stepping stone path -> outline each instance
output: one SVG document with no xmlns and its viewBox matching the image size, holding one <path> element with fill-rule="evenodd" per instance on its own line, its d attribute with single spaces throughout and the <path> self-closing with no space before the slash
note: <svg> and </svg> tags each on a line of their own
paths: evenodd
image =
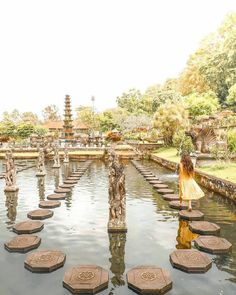
<svg viewBox="0 0 236 295">
<path fill-rule="evenodd" d="M 15 237 L 10 241 L 4 244 L 5 249 L 10 252 L 16 252 L 25 253 L 31 250 L 38 248 L 41 242 L 41 240 L 39 237 L 31 235 L 20 235 L 22 236 L 17 236 Z"/>
<path fill-rule="evenodd" d="M 34 210 L 28 213 L 27 216 L 28 218 L 37 220 L 41 220 L 49 218 L 53 216 L 54 212 L 50 210 L 36 209 L 38 210 Z"/>
<path fill-rule="evenodd" d="M 220 230 L 220 228 L 217 224 L 206 221 L 194 221 L 189 224 L 189 227 L 192 232 L 197 233 L 203 235 L 215 235 L 219 234 Z"/>
<path fill-rule="evenodd" d="M 65 262 L 66 258 L 66 256 L 63 252 L 56 250 L 41 250 L 43 251 L 38 251 L 31 254 L 27 256 L 27 257 L 24 264 L 26 269 L 27 269 L 32 272 L 41 273 L 46 273 L 51 272 L 63 266 Z"/>
<path fill-rule="evenodd" d="M 70 188 L 70 189 L 74 187 L 74 184 L 62 184 L 58 186 L 60 187 L 58 188 Z"/>
<path fill-rule="evenodd" d="M 66 180 L 65 179 L 64 184 L 76 184 L 79 182 L 75 180 Z M 63 190 L 64 190 L 64 189 L 63 188 Z M 65 190 L 66 190 L 66 189 L 65 188 Z M 54 191 L 55 193 L 55 190 Z M 70 191 L 70 190 L 69 189 L 69 191 Z"/>
<path fill-rule="evenodd" d="M 53 191 L 58 194 L 63 194 L 71 192 L 71 189 L 65 188 L 58 188 Z"/>
<path fill-rule="evenodd" d="M 180 203 L 180 201 L 172 201 L 170 202 L 169 203 L 169 207 L 174 209 L 183 210 L 187 209 L 188 207 L 188 203 L 184 202 Z"/>
<path fill-rule="evenodd" d="M 168 188 L 168 185 L 164 184 L 154 184 L 153 187 L 157 189 L 163 189 L 161 188 L 165 189 L 163 188 Z"/>
<path fill-rule="evenodd" d="M 59 194 L 51 194 L 47 196 L 47 199 L 50 200 L 64 200 L 66 197 L 66 195 L 61 193 Z"/>
<path fill-rule="evenodd" d="M 174 190 L 170 189 L 166 189 L 164 188 L 162 189 L 157 189 L 157 192 L 160 194 L 170 194 L 174 193 Z"/>
<path fill-rule="evenodd" d="M 197 250 L 193 249 L 183 249 L 179 250 L 176 250 L 170 254 L 170 261 L 173 267 L 177 268 L 183 271 L 190 273 L 204 273 L 208 271 L 211 268 L 212 264 L 211 260 L 203 253 Z"/>
<path fill-rule="evenodd" d="M 164 200 L 171 201 L 179 201 L 179 195 L 175 194 L 164 194 L 163 197 Z"/>
<path fill-rule="evenodd" d="M 146 180 L 150 182 L 151 181 L 159 181 L 159 180 L 156 176 L 152 177 L 154 176 L 150 177 L 146 177 Z"/>
<path fill-rule="evenodd" d="M 158 267 L 154 266 L 139 266 L 132 269 L 127 272 L 127 276 L 128 286 L 132 289 L 138 293 L 143 294 L 163 294 L 170 290 L 172 287 L 172 281 L 169 272 Z"/>
<path fill-rule="evenodd" d="M 154 184 L 165 184 L 163 182 L 157 179 L 158 180 L 152 180 L 148 182 L 153 185 Z"/>
<path fill-rule="evenodd" d="M 179 217 L 183 219 L 190 220 L 194 220 L 194 221 L 203 219 L 204 218 L 204 214 L 201 211 L 197 210 L 187 211 L 189 210 L 181 210 L 179 213 Z"/>
<path fill-rule="evenodd" d="M 13 227 L 13 231 L 18 234 L 30 234 L 35 233 L 40 231 L 44 228 L 44 224 L 42 222 L 38 221 L 32 221 L 29 220 L 25 221 L 18 223 Z"/>
<path fill-rule="evenodd" d="M 232 245 L 230 242 L 223 238 L 214 236 L 199 236 L 195 241 L 194 239 L 194 244 L 199 250 L 207 252 L 213 254 L 223 254 L 227 253 L 232 249 Z"/>
<path fill-rule="evenodd" d="M 63 286 L 67 289 L 74 294 L 94 294 L 108 287 L 109 278 L 108 271 L 107 271 L 101 267 L 96 265 L 80 265 L 82 266 L 73 267 L 66 272 L 63 281 Z"/>
<path fill-rule="evenodd" d="M 42 201 L 39 203 L 39 207 L 42 208 L 47 209 L 51 209 L 56 208 L 61 206 L 61 202 L 54 200 L 55 201 L 51 200 L 50 200 L 48 201 Z"/>
</svg>

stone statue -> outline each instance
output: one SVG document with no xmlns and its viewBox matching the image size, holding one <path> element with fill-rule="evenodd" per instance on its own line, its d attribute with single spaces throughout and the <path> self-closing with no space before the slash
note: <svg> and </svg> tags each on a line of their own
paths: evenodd
<svg viewBox="0 0 236 295">
<path fill-rule="evenodd" d="M 58 147 L 56 144 L 54 147 L 54 158 L 53 156 L 54 163 L 53 168 L 60 168 L 60 159 L 59 154 Z"/>
<path fill-rule="evenodd" d="M 13 191 L 18 191 L 19 188 L 16 185 L 16 169 L 13 157 L 13 154 L 11 150 L 6 152 L 6 170 L 5 177 L 6 185 L 4 191 L 15 192 Z"/>
<path fill-rule="evenodd" d="M 109 206 L 110 204 L 109 213 L 108 232 L 127 232 L 126 221 L 125 223 L 126 215 L 126 201 L 125 182 L 124 165 L 120 164 L 117 156 L 114 151 L 110 151 L 109 156 Z"/>
<path fill-rule="evenodd" d="M 44 152 L 43 148 L 39 148 L 39 153 L 37 166 L 38 172 L 37 170 L 36 176 L 44 176 L 46 175 L 45 171 L 44 158 Z"/>
<path fill-rule="evenodd" d="M 66 163 L 69 163 L 69 157 L 67 145 L 66 144 L 64 151 L 64 161 L 62 162 Z"/>
</svg>

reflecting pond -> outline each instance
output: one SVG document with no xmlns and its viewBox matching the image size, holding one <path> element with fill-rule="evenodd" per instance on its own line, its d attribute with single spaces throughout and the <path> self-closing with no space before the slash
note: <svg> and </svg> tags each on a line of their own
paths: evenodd
<svg viewBox="0 0 236 295">
<path fill-rule="evenodd" d="M 31 168 L 18 173 L 17 182 L 20 189 L 17 194 L 7 194 L 3 193 L 4 181 L 0 179 L 0 192 L 1 243 L 0 260 L 1 267 L 0 278 L 0 294 L 7 295 L 40 295 L 44 293 L 54 295 L 67 295 L 71 293 L 62 287 L 62 281 L 65 271 L 74 265 L 83 264 L 97 264 L 108 270 L 110 279 L 108 288 L 98 294 L 107 295 L 120 294 L 124 295 L 135 294 L 132 290 L 128 289 L 126 279 L 126 272 L 134 266 L 148 264 L 157 265 L 170 271 L 173 282 L 173 289 L 166 294 L 173 295 L 181 295 L 186 294 L 197 295 L 201 294 L 214 295 L 219 294 L 231 295 L 236 294 L 236 216 L 235 207 L 225 201 L 223 197 L 205 190 L 206 196 L 195 205 L 205 214 L 205 220 L 214 222 L 221 226 L 221 236 L 229 240 L 233 245 L 233 252 L 227 255 L 213 255 L 207 254 L 213 261 L 212 267 L 206 274 L 188 274 L 173 268 L 169 261 L 169 254 L 175 249 L 193 247 L 191 242 L 197 235 L 189 232 L 188 223 L 184 221 L 179 221 L 177 210 L 169 208 L 168 203 L 159 196 L 130 163 L 126 161 L 127 220 L 128 234 L 107 234 L 108 210 L 108 172 L 106 163 L 99 161 L 94 161 L 75 187 L 62 203 L 61 207 L 54 209 L 54 216 L 44 221 L 45 226 L 43 231 L 36 234 L 43 239 L 39 249 L 58 249 L 64 251 L 67 256 L 66 262 L 63 268 L 49 274 L 34 274 L 23 268 L 27 254 L 10 253 L 5 250 L 3 244 L 16 235 L 12 231 L 12 227 L 15 223 L 26 220 L 27 212 L 37 208 L 40 200 L 44 200 L 65 177 L 69 174 L 71 170 L 84 164 L 79 162 L 73 162 L 68 166 L 62 166 L 59 170 L 51 168 L 52 163 L 46 164 L 47 174 L 45 178 L 35 177 L 36 168 Z M 177 189 L 177 176 L 153 162 L 144 161 L 143 165 L 148 167 L 172 188 Z"/>
</svg>

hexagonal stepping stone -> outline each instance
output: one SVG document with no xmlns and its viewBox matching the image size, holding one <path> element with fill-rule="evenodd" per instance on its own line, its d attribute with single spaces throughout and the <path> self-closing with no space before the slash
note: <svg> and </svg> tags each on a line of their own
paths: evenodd
<svg viewBox="0 0 236 295">
<path fill-rule="evenodd" d="M 188 208 L 188 204 L 189 203 L 185 202 L 180 203 L 180 201 L 173 201 L 169 202 L 169 207 L 175 209 L 180 210 L 184 210 Z"/>
<path fill-rule="evenodd" d="M 163 294 L 170 290 L 172 287 L 172 281 L 169 272 L 160 268 L 156 266 L 138 266 L 128 271 L 127 274 L 128 287 L 129 287 L 138 293 L 143 294 Z"/>
<path fill-rule="evenodd" d="M 18 234 L 30 234 L 35 233 L 40 231 L 44 228 L 44 224 L 43 223 L 39 221 L 34 221 L 29 220 L 25 221 L 18 223 L 13 226 L 13 231 Z"/>
<path fill-rule="evenodd" d="M 79 182 L 76 180 L 66 180 L 65 179 L 64 184 L 76 184 Z"/>
<path fill-rule="evenodd" d="M 230 242 L 223 238 L 214 236 L 199 236 L 195 241 L 194 239 L 194 244 L 199 250 L 207 252 L 213 254 L 223 254 L 227 253 L 232 249 L 232 245 Z"/>
<path fill-rule="evenodd" d="M 42 208 L 47 209 L 51 209 L 56 208 L 61 206 L 61 202 L 56 200 L 49 200 L 47 201 L 42 201 L 39 203 L 39 207 Z"/>
<path fill-rule="evenodd" d="M 24 263 L 25 268 L 31 271 L 32 272 L 40 273 L 51 272 L 63 266 L 65 262 L 66 258 L 66 256 L 63 252 L 56 250 L 41 250 L 28 255 Z"/>
<path fill-rule="evenodd" d="M 156 175 L 152 174 L 141 174 L 145 177 L 144 178 L 154 177 Z"/>
<path fill-rule="evenodd" d="M 58 194 L 63 194 L 71 192 L 71 189 L 67 188 L 58 188 L 53 191 Z"/>
<path fill-rule="evenodd" d="M 212 264 L 211 260 L 203 253 L 197 250 L 193 249 L 179 249 L 181 250 L 176 250 L 170 254 L 170 261 L 173 267 L 177 268 L 183 271 L 190 273 L 204 273 L 208 271 L 211 268 Z"/>
<path fill-rule="evenodd" d="M 174 190 L 165 188 L 161 189 L 157 189 L 156 191 L 160 194 L 164 194 L 162 195 L 167 194 L 173 194 L 174 192 Z"/>
<path fill-rule="evenodd" d="M 194 221 L 189 224 L 189 226 L 190 230 L 195 233 L 197 233 L 203 235 L 215 235 L 219 234 L 220 230 L 220 228 L 217 224 L 206 221 Z"/>
<path fill-rule="evenodd" d="M 177 194 L 164 194 L 163 197 L 164 200 L 171 201 L 179 201 L 179 195 Z"/>
<path fill-rule="evenodd" d="M 168 185 L 164 184 L 155 184 L 152 186 L 156 189 L 168 188 Z"/>
<path fill-rule="evenodd" d="M 107 271 L 101 267 L 96 265 L 80 265 L 82 266 L 73 267 L 66 272 L 64 276 L 63 282 L 63 286 L 67 289 L 74 294 L 94 294 L 108 287 L 109 276 Z"/>
<path fill-rule="evenodd" d="M 27 217 L 34 220 L 41 220 L 49 218 L 53 216 L 54 212 L 50 210 L 37 209 L 32 211 L 27 214 Z"/>
<path fill-rule="evenodd" d="M 47 196 L 47 199 L 50 200 L 64 200 L 66 197 L 66 195 L 61 193 L 59 194 L 51 194 Z"/>
<path fill-rule="evenodd" d="M 81 178 L 80 177 L 72 176 L 69 177 L 65 180 L 73 180 L 77 181 Z"/>
<path fill-rule="evenodd" d="M 146 177 L 146 179 L 148 182 L 153 181 L 159 181 L 159 180 L 156 176 L 152 176 L 150 177 Z"/>
<path fill-rule="evenodd" d="M 59 188 L 66 188 L 71 189 L 76 185 L 74 184 L 61 184 L 60 183 Z"/>
<path fill-rule="evenodd" d="M 196 221 L 197 220 L 201 220 L 204 218 L 204 214 L 201 211 L 197 210 L 187 211 L 189 210 L 181 210 L 179 213 L 179 217 L 183 219 Z"/>
<path fill-rule="evenodd" d="M 16 252 L 25 253 L 31 250 L 38 248 L 41 242 L 41 240 L 39 237 L 31 235 L 20 235 L 22 236 L 17 236 L 15 237 L 10 241 L 4 244 L 5 249 L 9 251 L 10 252 Z"/>
<path fill-rule="evenodd" d="M 156 184 L 163 184 L 163 182 L 157 179 L 155 180 L 148 181 L 149 183 L 153 185 Z"/>
</svg>

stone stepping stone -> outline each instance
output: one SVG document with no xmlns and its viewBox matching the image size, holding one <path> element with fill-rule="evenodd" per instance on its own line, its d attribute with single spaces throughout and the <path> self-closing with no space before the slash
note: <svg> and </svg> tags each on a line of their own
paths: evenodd
<svg viewBox="0 0 236 295">
<path fill-rule="evenodd" d="M 58 194 L 63 194 L 71 192 L 71 189 L 67 188 L 58 188 L 53 191 Z"/>
<path fill-rule="evenodd" d="M 163 182 L 157 179 L 155 180 L 148 181 L 151 185 L 156 184 L 163 184 Z"/>
<path fill-rule="evenodd" d="M 51 194 L 47 196 L 47 199 L 50 200 L 64 200 L 66 197 L 66 195 L 61 193 L 59 194 Z"/>
<path fill-rule="evenodd" d="M 164 194 L 162 195 L 167 194 L 173 194 L 174 192 L 174 190 L 165 188 L 161 189 L 157 189 L 156 191 L 160 194 Z"/>
<path fill-rule="evenodd" d="M 46 273 L 51 272 L 63 266 L 64 266 L 65 260 L 66 260 L 66 256 L 63 252 L 56 250 L 41 250 L 28 255 L 24 263 L 25 268 L 32 272 L 39 273 Z"/>
<path fill-rule="evenodd" d="M 25 221 L 18 223 L 13 226 L 13 231 L 18 234 L 30 234 L 35 233 L 40 231 L 44 228 L 44 224 L 43 223 L 39 221 L 34 221 L 29 220 Z"/>
<path fill-rule="evenodd" d="M 64 182 L 64 184 L 76 184 L 79 182 L 76 180 L 67 180 L 67 178 Z M 55 191 L 54 190 L 54 192 L 55 192 Z"/>
<path fill-rule="evenodd" d="M 184 210 L 188 208 L 188 203 L 184 202 L 180 203 L 180 201 L 172 201 L 170 202 L 169 203 L 169 207 L 175 209 L 180 210 Z"/>
<path fill-rule="evenodd" d="M 72 184 L 62 184 L 58 186 L 60 187 L 58 188 L 66 188 L 71 189 L 76 185 Z"/>
<path fill-rule="evenodd" d="M 164 200 L 171 201 L 179 201 L 179 195 L 175 194 L 164 194 L 163 197 Z"/>
<path fill-rule="evenodd" d="M 56 200 L 50 200 L 48 201 L 42 201 L 39 203 L 39 207 L 42 208 L 47 209 L 51 209 L 56 208 L 61 206 L 61 202 Z"/>
<path fill-rule="evenodd" d="M 83 175 L 83 173 L 82 173 L 75 172 L 70 175 L 73 176 L 79 177 Z"/>
<path fill-rule="evenodd" d="M 223 238 L 214 236 L 199 236 L 195 241 L 194 239 L 194 244 L 199 250 L 207 252 L 213 254 L 225 254 L 229 252 L 232 248 L 232 244 L 227 240 Z"/>
<path fill-rule="evenodd" d="M 187 211 L 189 210 L 181 210 L 179 213 L 179 217 L 183 219 L 190 220 L 194 220 L 194 221 L 198 220 L 202 220 L 204 217 L 204 215 L 201 211 L 197 210 Z"/>
<path fill-rule="evenodd" d="M 165 189 L 163 188 L 168 188 L 168 185 L 164 184 L 154 184 L 153 187 L 157 189 L 163 189 L 161 188 Z"/>
<path fill-rule="evenodd" d="M 159 181 L 159 179 L 155 176 L 151 176 L 153 177 L 146 177 L 146 180 L 150 182 L 151 181 Z"/>
<path fill-rule="evenodd" d="M 208 271 L 211 268 L 212 264 L 211 260 L 208 257 L 208 256 L 201 252 L 197 250 L 193 249 L 179 249 L 181 250 L 176 250 L 170 254 L 170 261 L 173 267 L 189 273 L 204 273 Z"/>
<path fill-rule="evenodd" d="M 41 220 L 49 218 L 53 216 L 54 212 L 50 210 L 37 209 L 32 211 L 27 214 L 27 217 L 34 220 Z"/>
<path fill-rule="evenodd" d="M 141 174 L 145 177 L 144 178 L 154 177 L 156 175 L 152 174 Z"/>
<path fill-rule="evenodd" d="M 73 180 L 77 181 L 80 180 L 80 177 L 72 176 L 69 177 L 68 176 L 66 180 Z"/>
<path fill-rule="evenodd" d="M 107 288 L 108 287 L 109 277 L 108 271 L 99 266 L 95 265 L 81 265 L 79 266 L 70 268 L 64 275 L 63 284 L 64 287 L 74 294 L 94 294 L 98 292 Z"/>
<path fill-rule="evenodd" d="M 156 266 L 138 266 L 134 268 L 133 268 L 127 272 L 127 275 L 128 287 L 140 294 L 163 294 L 170 290 L 172 287 L 172 281 L 169 272 Z"/>
<path fill-rule="evenodd" d="M 10 252 L 15 252 L 26 253 L 31 250 L 38 248 L 41 242 L 41 238 L 31 235 L 20 235 L 22 236 L 17 236 L 15 237 L 10 241 L 4 244 L 5 249 Z"/>
<path fill-rule="evenodd" d="M 197 233 L 203 235 L 218 235 L 220 232 L 220 228 L 217 224 L 206 221 L 194 221 L 189 224 L 189 226 L 190 230 L 195 233 Z"/>
</svg>

